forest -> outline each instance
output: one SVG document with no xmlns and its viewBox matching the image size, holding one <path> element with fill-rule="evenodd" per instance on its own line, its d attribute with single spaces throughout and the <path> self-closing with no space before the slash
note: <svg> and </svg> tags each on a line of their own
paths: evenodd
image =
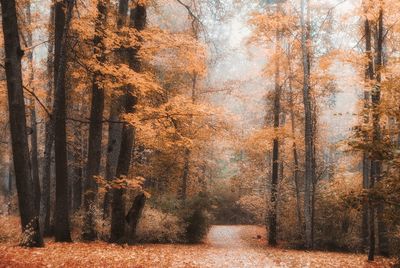
<svg viewBox="0 0 400 268">
<path fill-rule="evenodd" d="M 400 0 L 0 0 L 0 267 L 400 267 Z"/>
</svg>

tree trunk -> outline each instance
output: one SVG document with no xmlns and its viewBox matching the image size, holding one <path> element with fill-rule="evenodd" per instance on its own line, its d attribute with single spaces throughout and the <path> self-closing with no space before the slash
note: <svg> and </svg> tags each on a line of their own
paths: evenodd
<svg viewBox="0 0 400 268">
<path fill-rule="evenodd" d="M 301 42 L 303 62 L 303 98 L 305 117 L 305 183 L 304 206 L 305 230 L 305 246 L 310 249 L 313 247 L 312 234 L 312 185 L 315 178 L 315 172 L 313 163 L 314 155 L 314 137 L 312 101 L 310 82 L 310 64 L 311 66 L 309 51 L 309 44 L 311 40 L 309 38 L 309 31 L 310 25 L 306 25 L 305 18 L 305 10 L 307 4 L 307 10 L 309 10 L 309 4 L 308 0 L 301 0 L 301 27 L 302 31 Z"/>
<path fill-rule="evenodd" d="M 273 142 L 273 154 L 272 165 L 271 186 L 270 207 L 268 213 L 269 213 L 268 222 L 268 244 L 271 246 L 277 246 L 277 203 L 278 193 L 279 159 L 279 140 L 277 132 L 280 126 L 281 100 L 280 72 L 278 57 L 279 50 L 280 36 L 279 30 L 276 30 L 276 42 L 277 42 L 275 50 L 276 57 L 275 60 L 275 81 L 274 104 L 274 124 L 275 136 Z"/>
<path fill-rule="evenodd" d="M 132 205 L 126 217 L 126 220 L 128 224 L 128 244 L 134 244 L 136 241 L 136 231 L 138 223 L 141 217 L 144 206 L 146 201 L 146 197 L 144 193 L 140 193 L 140 194 L 136 196 Z"/>
<path fill-rule="evenodd" d="M 111 242 L 118 242 L 124 239 L 125 231 L 125 204 L 123 196 L 124 190 L 122 189 L 113 189 L 112 215 L 111 226 Z M 116 175 L 117 178 L 128 175 L 134 142 L 134 127 L 128 124 L 124 124 L 122 131 L 122 135 L 120 151 L 117 168 Z M 146 7 L 139 2 L 135 7 L 131 9 L 130 26 L 140 32 L 145 28 L 146 22 Z M 141 72 L 141 63 L 137 56 L 137 53 L 140 48 L 139 46 L 134 48 L 130 48 L 128 52 L 129 57 L 129 67 L 137 72 Z M 132 95 L 129 88 L 127 87 L 125 97 L 125 113 L 132 113 L 135 111 L 134 107 L 136 104 L 136 97 Z"/>
<path fill-rule="evenodd" d="M 94 176 L 99 176 L 100 170 L 102 150 L 102 136 L 103 124 L 102 124 L 104 108 L 104 88 L 100 87 L 101 73 L 97 71 L 94 75 L 92 85 L 92 100 L 90 120 L 89 133 L 88 161 L 87 166 L 87 177 L 84 183 L 84 207 L 85 211 L 84 224 L 82 238 L 87 241 L 91 241 L 95 240 L 97 236 L 95 228 L 95 221 L 94 216 L 98 187 Z M 100 64 L 104 64 L 105 58 L 103 52 L 105 48 L 103 42 L 102 34 L 107 20 L 107 13 L 108 3 L 104 0 L 99 0 L 97 5 L 98 13 L 96 24 L 94 42 L 94 51 L 97 55 L 96 57 Z"/>
<path fill-rule="evenodd" d="M 293 175 L 295 184 L 296 200 L 296 209 L 297 221 L 300 232 L 298 233 L 300 234 L 303 227 L 301 216 L 301 204 L 300 187 L 299 160 L 297 144 L 295 140 L 296 134 L 296 130 L 295 126 L 296 116 L 294 110 L 294 103 L 292 83 L 293 76 L 292 67 L 290 59 L 289 60 L 289 77 L 288 81 L 289 87 L 289 105 L 290 109 L 291 127 L 292 136 L 294 140 L 292 146 L 293 158 L 294 170 Z"/>
<path fill-rule="evenodd" d="M 56 73 L 55 97 L 53 110 L 55 123 L 55 155 L 56 177 L 56 193 L 55 216 L 55 238 L 56 242 L 71 242 L 69 218 L 68 181 L 67 148 L 66 137 L 66 89 L 65 80 L 67 64 L 67 41 L 70 24 L 74 4 L 74 0 L 66 0 L 63 2 L 57 2 L 55 10 L 55 66 L 58 66 Z M 64 24 L 63 30 L 58 26 Z"/>
<path fill-rule="evenodd" d="M 111 230 L 111 242 L 121 242 L 125 237 L 125 212 L 124 189 L 113 189 L 112 209 Z M 122 136 L 121 143 L 120 152 L 118 160 L 118 164 L 116 174 L 117 179 L 128 175 L 131 161 L 131 157 L 132 153 L 134 136 L 134 130 L 132 126 L 128 124 L 124 124 L 122 131 Z M 129 92 L 126 95 L 126 100 L 125 113 L 133 113 L 136 100 Z"/>
<path fill-rule="evenodd" d="M 122 125 L 119 123 L 111 123 L 118 120 L 119 120 L 123 109 L 124 97 L 117 97 L 117 94 L 111 96 L 111 99 L 109 121 L 108 138 L 107 152 L 106 167 L 106 179 L 110 181 L 115 177 L 119 154 L 119 150 L 121 145 Z M 117 25 L 118 29 L 125 26 L 128 10 L 128 0 L 119 0 L 118 13 Z M 111 193 L 107 188 L 106 191 L 103 203 L 103 218 L 105 219 L 109 217 L 110 204 L 111 200 Z M 120 58 L 123 59 L 123 55 L 119 55 Z"/>
<path fill-rule="evenodd" d="M 30 124 L 30 142 L 31 148 L 30 155 L 31 159 L 32 175 L 35 193 L 35 208 L 39 215 L 40 209 L 41 190 L 40 186 L 38 156 L 38 145 L 37 141 L 38 137 L 37 131 L 38 131 L 36 120 L 36 103 L 32 95 L 29 98 Z M 25 41 L 26 47 L 31 47 L 33 44 L 31 26 L 32 28 L 31 4 L 28 0 L 26 13 L 27 35 Z M 33 53 L 30 49 L 27 54 L 29 74 L 28 83 L 29 85 L 33 85 L 34 79 Z M 31 88 L 32 91 L 35 92 L 35 88 Z"/>
<path fill-rule="evenodd" d="M 83 172 L 84 144 L 83 131 L 81 125 L 77 125 L 79 126 L 74 126 L 74 147 L 75 147 L 73 155 L 74 161 L 74 179 L 72 185 L 72 192 L 73 190 L 72 199 L 73 197 L 72 204 L 73 212 L 77 212 L 81 207 L 82 203 L 82 190 Z M 76 110 L 78 113 L 81 112 L 81 105 L 79 105 Z"/>
<path fill-rule="evenodd" d="M 111 122 L 120 120 L 121 108 L 123 102 L 122 99 L 112 95 L 109 120 L 108 141 L 107 151 L 106 170 L 106 179 L 110 181 L 114 178 L 116 174 L 116 170 L 121 142 L 122 124 L 118 123 L 111 123 Z M 107 190 L 104 197 L 103 210 L 103 217 L 108 219 L 109 215 L 109 210 L 111 198 L 111 193 Z"/>
<path fill-rule="evenodd" d="M 374 80 L 373 56 L 372 52 L 371 31 L 370 22 L 367 18 L 364 23 L 365 39 L 366 51 L 365 51 L 368 61 L 365 71 L 366 82 L 369 83 Z M 362 208 L 362 235 L 363 247 L 375 248 L 374 241 L 372 244 L 371 238 L 369 233 L 371 228 L 374 230 L 374 224 L 369 226 L 369 215 L 372 216 L 373 215 L 372 211 L 369 211 L 369 203 L 364 201 Z M 363 189 L 369 189 L 370 185 L 370 176 L 371 162 L 369 158 L 367 153 L 363 153 Z M 369 123 L 370 95 L 367 89 L 364 92 L 364 116 L 363 121 L 366 125 Z M 364 133 L 364 141 L 367 142 L 369 141 L 368 133 Z M 374 223 L 374 219 L 370 222 Z"/>
<path fill-rule="evenodd" d="M 43 246 L 43 241 L 40 230 L 39 223 L 39 215 L 35 205 L 35 187 L 32 177 L 30 162 L 26 122 L 21 65 L 21 60 L 24 53 L 21 49 L 20 43 L 15 0 L 1 0 L 2 17 L 2 21 L 4 37 L 5 61 L 5 66 L 7 82 L 10 127 L 12 142 L 13 158 L 17 189 L 20 215 L 23 234 L 21 245 L 31 247 L 38 247 Z"/>
<path fill-rule="evenodd" d="M 382 138 L 380 126 L 380 114 L 378 106 L 380 105 L 381 101 L 381 90 L 380 86 L 382 81 L 382 70 L 384 66 L 383 56 L 384 34 L 383 8 L 381 6 L 379 13 L 378 23 L 377 28 L 377 53 L 376 61 L 377 81 L 378 85 L 374 88 L 372 96 L 373 116 L 374 142 L 381 142 Z M 379 253 L 383 256 L 389 256 L 389 243 L 387 235 L 387 227 L 384 218 L 384 203 L 380 200 L 377 206 L 378 236 L 378 245 Z M 379 156 L 377 155 L 372 163 L 371 174 L 374 178 L 375 181 L 380 182 L 382 179 L 381 172 L 382 174 L 382 163 Z"/>
<path fill-rule="evenodd" d="M 190 155 L 191 153 L 189 148 L 185 148 L 184 153 L 184 164 L 182 178 L 182 184 L 181 188 L 180 199 L 184 201 L 187 199 L 187 193 L 189 174 Z"/>
<path fill-rule="evenodd" d="M 49 236 L 53 233 L 51 229 L 50 220 L 50 205 L 51 183 L 51 175 L 52 153 L 53 146 L 54 140 L 54 127 L 53 116 L 49 116 L 45 124 L 45 140 L 44 155 L 42 169 L 42 189 L 40 214 L 41 228 L 43 232 L 44 236 Z M 56 68 L 54 60 L 54 41 L 51 40 L 48 47 L 47 66 L 47 77 L 48 75 L 47 92 L 46 101 L 47 107 L 51 107 L 53 98 L 54 90 L 54 85 L 53 81 L 56 76 L 53 70 Z M 49 34 L 50 38 L 54 33 L 54 5 L 52 5 L 50 12 Z"/>
</svg>

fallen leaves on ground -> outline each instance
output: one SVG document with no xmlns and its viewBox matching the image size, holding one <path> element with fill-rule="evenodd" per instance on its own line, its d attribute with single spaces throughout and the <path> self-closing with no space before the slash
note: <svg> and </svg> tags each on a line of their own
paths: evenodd
<svg viewBox="0 0 400 268">
<path fill-rule="evenodd" d="M 123 246 L 101 242 L 89 243 L 61 243 L 47 242 L 46 248 L 26 249 L 11 244 L 0 244 L 0 267 L 114 267 L 228 267 L 391 267 L 393 260 L 379 258 L 374 262 L 367 262 L 365 255 L 322 252 L 308 252 L 265 247 L 262 239 L 257 238 L 257 235 L 264 235 L 264 228 L 251 226 L 214 226 L 209 233 L 206 243 L 198 245 L 151 245 Z"/>
</svg>

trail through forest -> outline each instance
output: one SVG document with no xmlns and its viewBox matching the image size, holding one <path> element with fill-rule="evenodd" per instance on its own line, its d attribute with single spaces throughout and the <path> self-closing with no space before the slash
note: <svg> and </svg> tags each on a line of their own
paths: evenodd
<svg viewBox="0 0 400 268">
<path fill-rule="evenodd" d="M 321 252 L 309 252 L 265 247 L 265 228 L 254 226 L 212 226 L 205 243 L 198 245 L 153 245 L 123 246 L 101 242 L 89 243 L 56 243 L 48 241 L 46 248 L 27 249 L 12 245 L 0 244 L 0 267 L 179 267 L 228 267 L 232 268 L 241 267 L 357 267 L 391 267 L 390 259 L 378 259 L 374 262 L 366 262 L 364 255 Z"/>
</svg>

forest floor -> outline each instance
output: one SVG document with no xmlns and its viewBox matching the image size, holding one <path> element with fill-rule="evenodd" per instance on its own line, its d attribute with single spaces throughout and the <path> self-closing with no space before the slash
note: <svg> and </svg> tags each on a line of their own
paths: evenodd
<svg viewBox="0 0 400 268">
<path fill-rule="evenodd" d="M 378 258 L 376 262 L 367 263 L 365 255 L 322 252 L 309 252 L 265 247 L 265 233 L 264 228 L 255 226 L 213 226 L 209 233 L 205 243 L 198 245 L 152 245 L 122 246 L 100 242 L 92 243 L 77 243 L 67 244 L 48 242 L 45 248 L 33 249 L 26 249 L 10 244 L 0 244 L 0 267 L 128 267 L 239 267 L 391 267 L 391 260 Z"/>
</svg>

